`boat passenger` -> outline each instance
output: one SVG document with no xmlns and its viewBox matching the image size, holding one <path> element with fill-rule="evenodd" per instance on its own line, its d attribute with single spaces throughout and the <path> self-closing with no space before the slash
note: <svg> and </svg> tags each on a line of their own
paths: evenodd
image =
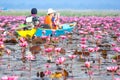
<svg viewBox="0 0 120 80">
<path fill-rule="evenodd" d="M 54 13 L 54 17 L 52 19 L 52 23 L 53 29 L 59 29 L 60 25 L 60 14 L 58 13 Z"/>
<path fill-rule="evenodd" d="M 40 21 L 38 16 L 37 15 L 37 9 L 36 8 L 32 8 L 31 11 L 31 15 L 27 17 L 26 16 L 26 21 L 25 22 L 29 27 L 30 28 L 38 27 L 40 25 Z M 28 27 L 27 26 L 27 28 L 28 28 Z"/>
<path fill-rule="evenodd" d="M 54 10 L 51 8 L 49 8 L 47 14 L 47 16 L 45 16 L 44 24 L 45 24 L 49 25 L 50 29 L 53 29 L 53 24 L 52 19 L 54 16 L 55 10 Z"/>
</svg>

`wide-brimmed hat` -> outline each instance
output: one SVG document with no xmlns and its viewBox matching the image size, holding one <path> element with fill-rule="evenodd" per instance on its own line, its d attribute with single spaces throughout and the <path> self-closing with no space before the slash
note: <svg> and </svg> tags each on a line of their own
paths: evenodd
<svg viewBox="0 0 120 80">
<path fill-rule="evenodd" d="M 49 8 L 47 14 L 55 13 L 56 11 L 51 8 Z"/>
</svg>

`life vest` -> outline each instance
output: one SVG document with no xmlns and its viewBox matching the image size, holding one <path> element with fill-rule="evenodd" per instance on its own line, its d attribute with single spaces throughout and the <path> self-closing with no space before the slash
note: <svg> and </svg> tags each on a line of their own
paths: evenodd
<svg viewBox="0 0 120 80">
<path fill-rule="evenodd" d="M 44 23 L 45 24 L 49 25 L 51 29 L 53 28 L 52 24 L 52 20 L 50 16 L 48 14 L 45 18 Z"/>
</svg>

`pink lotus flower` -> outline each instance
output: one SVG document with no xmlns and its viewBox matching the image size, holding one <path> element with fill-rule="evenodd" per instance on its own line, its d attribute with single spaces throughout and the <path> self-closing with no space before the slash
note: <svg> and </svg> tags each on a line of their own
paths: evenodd
<svg viewBox="0 0 120 80">
<path fill-rule="evenodd" d="M 51 39 L 52 38 L 48 37 L 45 39 L 49 42 Z"/>
<path fill-rule="evenodd" d="M 93 49 L 97 52 L 100 48 L 101 47 L 96 47 Z"/>
<path fill-rule="evenodd" d="M 81 45 L 81 48 L 84 49 L 88 46 L 85 45 Z"/>
<path fill-rule="evenodd" d="M 23 47 L 27 47 L 28 45 L 29 44 L 25 41 L 22 43 L 20 43 L 20 46 Z"/>
<path fill-rule="evenodd" d="M 0 35 L 3 37 L 7 36 L 7 33 L 4 32 L 4 33 Z M 4 38 L 4 40 L 5 40 L 5 39 Z"/>
<path fill-rule="evenodd" d="M 112 59 L 112 62 L 114 63 L 118 62 L 116 60 Z"/>
<path fill-rule="evenodd" d="M 90 28 L 89 32 L 94 32 L 94 28 Z"/>
<path fill-rule="evenodd" d="M 51 67 L 49 63 L 45 64 L 46 69 L 47 68 L 50 68 Z"/>
<path fill-rule="evenodd" d="M 120 42 L 120 38 L 118 38 L 117 41 Z"/>
<path fill-rule="evenodd" d="M 102 34 L 102 31 L 96 31 L 100 34 Z"/>
<path fill-rule="evenodd" d="M 0 31 L 4 31 L 6 29 L 4 29 L 0 27 Z"/>
<path fill-rule="evenodd" d="M 94 48 L 88 48 L 89 53 L 90 52 L 94 52 Z"/>
<path fill-rule="evenodd" d="M 112 67 L 107 67 L 107 70 L 111 72 L 116 72 L 118 70 L 118 66 L 110 66 Z"/>
<path fill-rule="evenodd" d="M 120 80 L 120 78 L 116 78 L 113 80 Z"/>
<path fill-rule="evenodd" d="M 88 32 L 83 32 L 83 34 L 88 34 Z"/>
<path fill-rule="evenodd" d="M 81 38 L 81 41 L 86 41 L 88 39 L 86 38 Z"/>
<path fill-rule="evenodd" d="M 93 75 L 93 71 L 88 71 L 87 74 L 89 75 Z"/>
<path fill-rule="evenodd" d="M 119 71 L 117 73 L 120 77 L 120 71 Z"/>
<path fill-rule="evenodd" d="M 29 60 L 35 60 L 35 57 L 31 54 L 29 54 L 25 57 Z"/>
<path fill-rule="evenodd" d="M 72 59 L 76 58 L 76 55 L 69 55 L 69 58 Z"/>
<path fill-rule="evenodd" d="M 113 50 L 117 52 L 120 52 L 120 47 L 114 47 Z"/>
<path fill-rule="evenodd" d="M 4 42 L 5 40 L 5 38 L 0 38 L 0 42 Z"/>
<path fill-rule="evenodd" d="M 8 76 L 4 76 L 0 79 L 3 80 L 8 80 Z"/>
<path fill-rule="evenodd" d="M 117 45 L 114 43 L 111 44 L 113 48 L 114 47 Z"/>
<path fill-rule="evenodd" d="M 110 27 L 105 26 L 104 29 L 108 29 Z"/>
<path fill-rule="evenodd" d="M 120 34 L 119 32 L 115 34 L 117 35 L 115 36 L 118 36 L 119 38 Z"/>
<path fill-rule="evenodd" d="M 62 64 L 65 60 L 65 58 L 63 57 L 59 57 L 56 61 L 57 64 Z"/>
<path fill-rule="evenodd" d="M 60 52 L 61 50 L 61 48 L 55 48 L 55 52 Z"/>
<path fill-rule="evenodd" d="M 10 29 L 13 30 L 17 29 L 16 28 L 16 26 L 14 26 Z"/>
<path fill-rule="evenodd" d="M 98 39 L 102 39 L 102 36 L 101 35 L 97 35 L 96 38 Z"/>
<path fill-rule="evenodd" d="M 90 68 L 90 62 L 86 61 L 85 64 L 86 67 L 89 68 Z"/>
<path fill-rule="evenodd" d="M 44 72 L 46 76 L 51 74 L 52 72 L 49 70 L 47 70 Z"/>
<path fill-rule="evenodd" d="M 51 38 L 56 41 L 59 40 L 59 39 L 60 38 L 56 37 Z"/>
<path fill-rule="evenodd" d="M 9 56 L 11 54 L 11 50 L 7 49 L 6 52 Z"/>
<path fill-rule="evenodd" d="M 53 48 L 47 48 L 46 47 L 45 52 L 49 53 L 53 51 Z"/>
<path fill-rule="evenodd" d="M 8 80 L 18 80 L 18 76 L 8 76 Z"/>
<path fill-rule="evenodd" d="M 100 48 L 101 47 L 95 47 L 94 50 L 95 51 L 97 52 Z"/>
<path fill-rule="evenodd" d="M 18 76 L 4 76 L 0 79 L 3 80 L 18 80 Z"/>
<path fill-rule="evenodd" d="M 79 34 L 83 34 L 85 32 L 83 31 L 79 31 Z"/>
<path fill-rule="evenodd" d="M 106 35 L 108 35 L 108 32 L 103 33 Z"/>
<path fill-rule="evenodd" d="M 59 37 L 62 39 L 66 39 L 68 37 L 63 35 Z"/>
<path fill-rule="evenodd" d="M 40 38 L 45 39 L 47 38 L 47 36 L 43 36 Z"/>
<path fill-rule="evenodd" d="M 99 29 L 101 28 L 96 28 L 97 31 L 101 30 Z"/>
<path fill-rule="evenodd" d="M 86 44 L 86 41 L 81 41 L 80 43 L 82 44 Z"/>
<path fill-rule="evenodd" d="M 0 41 L 0 45 L 3 45 L 3 41 Z"/>
<path fill-rule="evenodd" d="M 23 43 L 25 40 L 22 36 L 19 40 L 21 40 L 19 41 Z"/>
</svg>

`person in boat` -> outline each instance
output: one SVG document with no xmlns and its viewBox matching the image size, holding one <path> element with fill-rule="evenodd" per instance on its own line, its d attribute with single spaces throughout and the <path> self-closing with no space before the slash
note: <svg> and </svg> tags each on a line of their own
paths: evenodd
<svg viewBox="0 0 120 80">
<path fill-rule="evenodd" d="M 59 29 L 61 24 L 60 23 L 60 13 L 56 13 L 58 12 L 54 13 L 54 17 L 52 19 L 52 23 L 53 29 Z"/>
<path fill-rule="evenodd" d="M 40 21 L 38 16 L 37 15 L 37 9 L 36 8 L 32 8 L 31 11 L 31 15 L 26 17 L 25 24 L 27 25 L 27 29 L 31 29 L 35 27 L 35 28 L 40 26 Z"/>
<path fill-rule="evenodd" d="M 49 8 L 46 16 L 45 17 L 44 24 L 49 26 L 45 27 L 48 28 L 49 27 L 51 29 L 56 29 L 56 26 L 54 22 L 55 18 L 55 15 L 54 15 L 56 11 L 51 8 Z"/>
<path fill-rule="evenodd" d="M 31 11 L 31 15 L 27 17 L 26 18 L 26 24 L 30 25 L 29 24 L 31 25 L 31 28 L 35 27 L 39 27 L 40 23 L 39 17 L 37 15 L 37 9 L 36 8 L 32 8 Z"/>
</svg>

